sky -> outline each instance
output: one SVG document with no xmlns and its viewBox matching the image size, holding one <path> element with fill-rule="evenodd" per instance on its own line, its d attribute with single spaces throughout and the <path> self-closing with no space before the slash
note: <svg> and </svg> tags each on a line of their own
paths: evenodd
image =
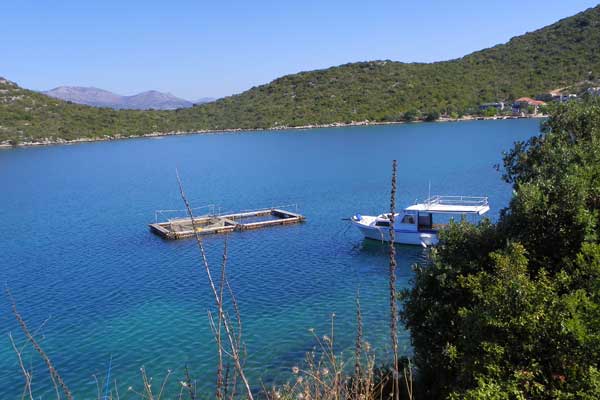
<svg viewBox="0 0 600 400">
<path fill-rule="evenodd" d="M 46 90 L 63 85 L 100 87 L 126 96 L 147 90 L 158 90 L 191 100 L 235 94 L 287 74 L 339 65 L 351 62 L 384 59 L 407 62 L 429 62 L 451 59 L 507 41 L 512 37 L 532 31 L 597 5 L 599 0 L 504 0 L 500 1 L 442 0 L 370 0 L 281 0 L 277 1 L 225 0 L 215 1 L 61 0 L 1 0 L 0 5 L 0 75 L 29 89 Z"/>
</svg>

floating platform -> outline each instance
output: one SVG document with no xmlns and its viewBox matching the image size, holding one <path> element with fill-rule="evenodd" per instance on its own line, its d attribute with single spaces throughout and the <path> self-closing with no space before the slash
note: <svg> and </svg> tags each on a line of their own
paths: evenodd
<svg viewBox="0 0 600 400">
<path fill-rule="evenodd" d="M 207 215 L 194 217 L 193 223 L 191 218 L 181 218 L 171 219 L 165 222 L 157 222 L 149 225 L 152 232 L 166 239 L 174 240 L 187 238 L 195 236 L 194 227 L 197 233 L 201 235 L 215 234 L 249 230 L 280 225 L 296 224 L 304 221 L 305 217 L 300 214 L 276 208 L 272 208 L 222 215 Z"/>
</svg>

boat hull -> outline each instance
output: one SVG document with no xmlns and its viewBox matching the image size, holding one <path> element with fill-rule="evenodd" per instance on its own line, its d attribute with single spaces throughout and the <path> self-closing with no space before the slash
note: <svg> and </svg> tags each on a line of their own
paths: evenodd
<svg viewBox="0 0 600 400">
<path fill-rule="evenodd" d="M 423 246 L 424 247 L 436 245 L 438 242 L 438 238 L 437 231 L 410 231 L 395 229 L 394 232 L 394 243 L 402 244 Z M 381 228 L 363 225 L 363 224 L 353 221 L 353 223 L 361 232 L 366 238 L 379 241 L 388 242 L 390 241 L 390 235 L 389 228 Z"/>
</svg>

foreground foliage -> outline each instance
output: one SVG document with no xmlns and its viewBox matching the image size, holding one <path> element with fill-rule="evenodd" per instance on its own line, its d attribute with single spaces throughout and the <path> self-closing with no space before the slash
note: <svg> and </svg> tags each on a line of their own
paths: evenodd
<svg viewBox="0 0 600 400">
<path fill-rule="evenodd" d="M 494 101 L 510 101 L 523 96 L 534 96 L 555 89 L 571 86 L 592 84 L 600 74 L 598 47 L 600 40 L 600 5 L 537 31 L 513 38 L 508 43 L 470 54 L 460 59 L 426 64 L 379 61 L 353 63 L 326 69 L 284 76 L 268 84 L 255 87 L 243 93 L 191 108 L 172 111 L 145 111 L 101 109 L 67 103 L 21 88 L 0 79 L 0 141 L 48 140 L 105 137 L 122 137 L 160 132 L 287 127 L 360 121 L 391 121 L 436 120 L 442 113 L 457 117 L 465 113 L 477 113 L 478 104 Z"/>
<path fill-rule="evenodd" d="M 434 252 L 432 265 L 416 268 L 415 287 L 403 293 L 404 309 L 402 318 L 412 333 L 417 365 L 427 398 L 508 399 L 600 399 L 600 244 L 598 235 L 600 218 L 600 102 L 590 102 L 585 104 L 572 104 L 558 108 L 544 126 L 542 134 L 516 145 L 504 158 L 505 180 L 513 185 L 515 194 L 508 208 L 504 210 L 497 225 L 487 222 L 474 226 L 462 222 L 452 224 L 442 236 L 439 248 Z"/>
</svg>

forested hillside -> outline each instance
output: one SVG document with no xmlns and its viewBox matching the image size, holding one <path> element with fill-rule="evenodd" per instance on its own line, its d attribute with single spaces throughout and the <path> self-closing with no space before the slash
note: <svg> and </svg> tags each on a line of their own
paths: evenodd
<svg viewBox="0 0 600 400">
<path fill-rule="evenodd" d="M 600 6 L 536 31 L 511 39 L 508 43 L 474 53 L 457 60 L 427 64 L 381 61 L 354 63 L 328 69 L 285 76 L 269 84 L 252 89 L 240 95 L 226 98 L 191 112 L 208 118 L 212 123 L 222 127 L 257 127 L 370 120 L 399 119 L 407 111 L 465 112 L 484 101 L 509 100 L 524 96 L 532 96 L 595 77 L 600 71 Z"/>
<path fill-rule="evenodd" d="M 284 76 L 268 84 L 253 88 L 243 93 L 191 108 L 172 111 L 118 111 L 82 106 L 56 100 L 19 87 L 5 80 L 0 80 L 0 141 L 16 141 L 70 139 L 85 137 L 111 137 L 137 135 L 158 132 L 210 130 L 245 128 L 265 128 L 358 121 L 393 121 L 429 113 L 463 113 L 474 109 L 481 102 L 512 99 L 523 96 L 532 96 L 597 78 L 600 73 L 600 6 L 593 8 L 544 28 L 512 39 L 507 43 L 477 52 L 455 60 L 427 64 L 380 61 L 353 63 L 327 69 Z"/>
</svg>

